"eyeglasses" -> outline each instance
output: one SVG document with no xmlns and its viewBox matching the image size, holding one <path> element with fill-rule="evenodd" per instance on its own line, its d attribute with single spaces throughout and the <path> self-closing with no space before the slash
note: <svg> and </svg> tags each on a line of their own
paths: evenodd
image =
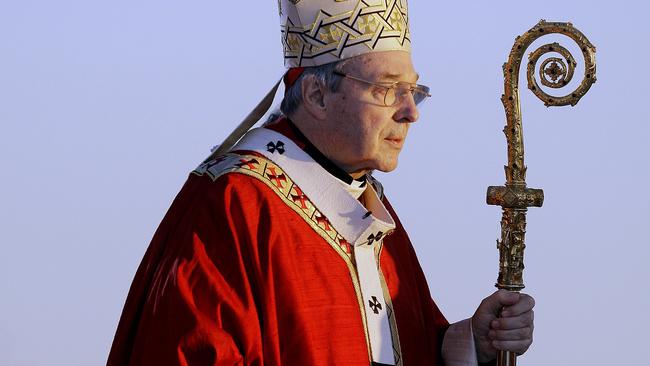
<svg viewBox="0 0 650 366">
<path fill-rule="evenodd" d="M 413 98 L 416 105 L 418 105 L 428 97 L 431 97 L 430 88 L 426 86 L 418 84 L 413 84 L 405 82 L 392 82 L 394 83 L 386 82 L 383 83 L 379 82 L 374 82 L 348 75 L 342 72 L 336 70 L 332 72 L 336 75 L 374 86 L 382 88 L 385 90 L 384 99 L 383 98 L 384 105 L 390 107 L 404 101 L 405 97 L 410 94 Z"/>
</svg>

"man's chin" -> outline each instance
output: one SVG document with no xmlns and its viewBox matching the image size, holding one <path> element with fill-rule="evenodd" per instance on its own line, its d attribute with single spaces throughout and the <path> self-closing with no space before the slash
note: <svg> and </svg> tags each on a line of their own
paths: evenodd
<svg viewBox="0 0 650 366">
<path fill-rule="evenodd" d="M 377 170 L 386 173 L 388 173 L 393 171 L 397 168 L 398 162 L 396 158 L 394 161 L 388 162 L 384 162 L 380 164 L 379 163 L 375 169 L 372 170 Z"/>
</svg>

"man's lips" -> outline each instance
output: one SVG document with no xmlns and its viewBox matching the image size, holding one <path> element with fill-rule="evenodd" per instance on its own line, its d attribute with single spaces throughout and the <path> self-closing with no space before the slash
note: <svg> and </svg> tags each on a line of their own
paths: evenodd
<svg viewBox="0 0 650 366">
<path fill-rule="evenodd" d="M 404 138 L 394 137 L 389 137 L 384 140 L 394 147 L 399 148 L 400 148 L 403 146 L 404 142 Z"/>
</svg>

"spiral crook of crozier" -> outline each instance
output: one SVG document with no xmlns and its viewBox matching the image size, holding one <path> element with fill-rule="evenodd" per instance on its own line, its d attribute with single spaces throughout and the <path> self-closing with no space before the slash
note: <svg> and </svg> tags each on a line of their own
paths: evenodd
<svg viewBox="0 0 650 366">
<path fill-rule="evenodd" d="M 573 78 L 577 62 L 571 53 L 564 47 L 557 43 L 545 44 L 531 53 L 527 65 L 528 86 L 534 94 L 548 106 L 576 105 L 582 96 L 587 93 L 591 86 L 596 80 L 595 48 L 587 38 L 570 23 L 554 22 L 547 22 L 542 20 L 532 28 L 522 35 L 517 37 L 511 51 L 507 62 L 503 65 L 504 79 L 504 92 L 502 99 L 505 108 L 507 123 L 504 130 L 508 143 L 508 158 L 509 162 L 506 168 L 507 185 L 525 187 L 526 168 L 524 162 L 524 151 L 521 110 L 519 100 L 519 73 L 524 55 L 530 45 L 539 38 L 551 34 L 562 34 L 576 42 L 582 52 L 585 64 L 583 79 L 578 87 L 573 91 L 563 96 L 551 96 L 540 87 L 535 77 L 535 69 L 539 63 L 538 75 L 542 85 L 550 88 L 557 89 L 566 86 Z M 550 53 L 555 55 L 540 62 L 541 57 Z"/>
<path fill-rule="evenodd" d="M 564 47 L 558 43 L 552 43 L 541 46 L 530 54 L 527 69 L 528 88 L 547 106 L 553 106 L 576 105 L 580 99 L 584 96 L 596 80 L 595 74 L 596 70 L 595 61 L 595 48 L 582 33 L 573 27 L 571 23 L 549 22 L 542 21 L 522 36 L 518 38 L 513 48 L 509 62 L 521 62 L 521 58 L 527 47 L 535 40 L 545 35 L 552 34 L 562 34 L 567 36 L 577 43 L 583 55 L 585 66 L 585 70 L 582 81 L 575 90 L 563 96 L 554 96 L 547 93 L 541 88 L 535 76 L 535 68 L 542 57 L 550 53 L 558 54 L 562 57 L 550 57 L 540 62 L 537 74 L 542 85 L 550 88 L 557 89 L 565 87 L 572 80 L 577 63 L 572 54 Z M 516 86 L 517 80 L 510 80 L 515 83 L 510 86 Z M 519 69 L 518 64 L 515 69 Z"/>
</svg>

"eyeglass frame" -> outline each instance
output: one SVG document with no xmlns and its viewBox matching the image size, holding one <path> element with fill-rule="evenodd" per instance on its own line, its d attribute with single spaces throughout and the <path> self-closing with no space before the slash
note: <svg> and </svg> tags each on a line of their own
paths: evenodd
<svg viewBox="0 0 650 366">
<path fill-rule="evenodd" d="M 384 106 L 391 107 L 396 105 L 400 99 L 405 93 L 400 96 L 397 94 L 398 86 L 406 84 L 409 85 L 408 91 L 409 91 L 414 100 L 415 105 L 419 105 L 428 97 L 433 96 L 429 93 L 430 87 L 420 84 L 414 84 L 402 81 L 390 82 L 375 82 L 367 80 L 354 76 L 349 75 L 339 70 L 334 70 L 332 74 L 378 87 L 384 88 L 386 91 L 384 95 Z M 395 90 L 395 101 L 389 105 L 386 101 L 390 89 Z M 416 101 L 413 91 L 417 91 L 425 96 L 420 100 Z"/>
</svg>

